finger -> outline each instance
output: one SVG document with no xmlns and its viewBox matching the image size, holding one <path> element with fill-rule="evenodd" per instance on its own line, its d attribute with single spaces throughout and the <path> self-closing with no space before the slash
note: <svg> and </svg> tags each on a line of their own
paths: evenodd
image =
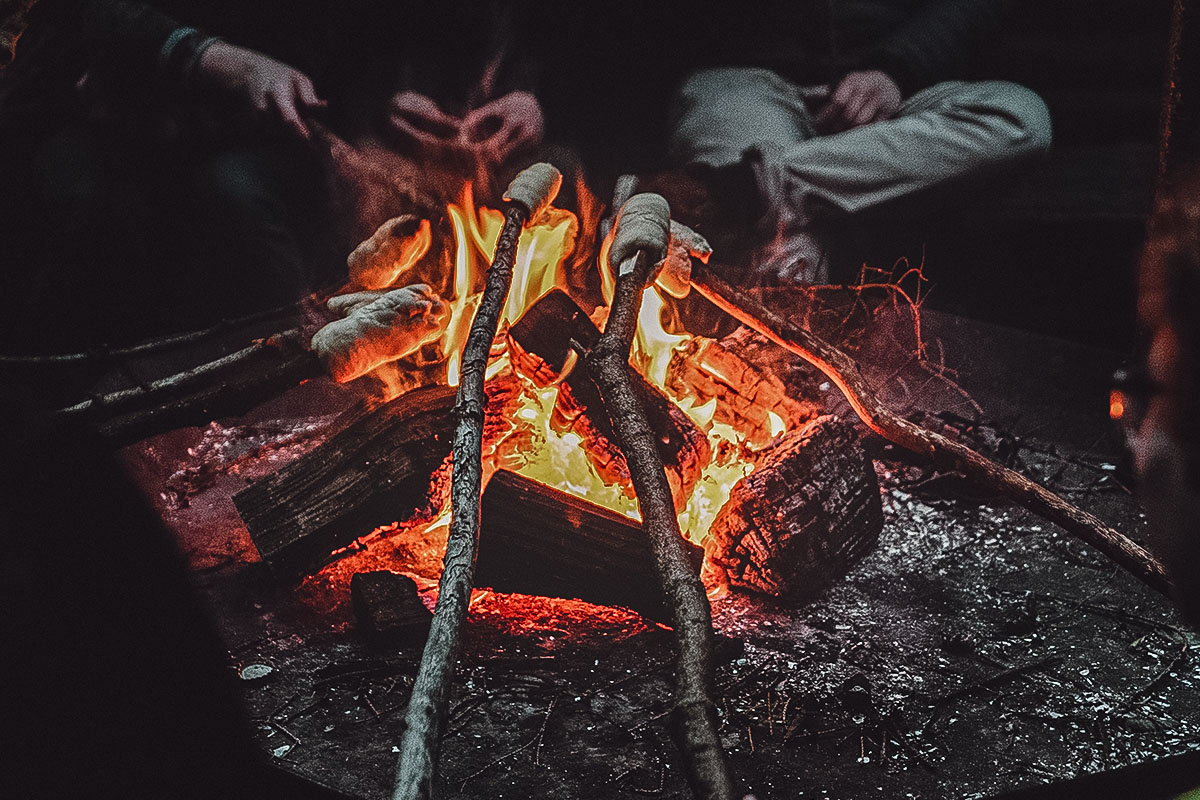
<svg viewBox="0 0 1200 800">
<path fill-rule="evenodd" d="M 881 103 L 878 97 L 873 96 L 868 98 L 851 121 L 851 126 L 855 127 L 867 124 L 872 123 L 878 120 Z"/>
<path fill-rule="evenodd" d="M 858 81 L 848 76 L 841 81 L 830 100 L 831 104 L 841 107 L 845 107 L 853 95 L 857 92 L 859 85 Z"/>
<path fill-rule="evenodd" d="M 843 110 L 842 115 L 844 121 L 847 127 L 855 125 L 856 121 L 865 105 L 870 102 L 872 95 L 869 91 L 863 89 L 855 93 L 848 102 Z"/>
<path fill-rule="evenodd" d="M 411 140 L 423 147 L 435 147 L 442 142 L 440 138 L 430 134 L 412 124 L 408 117 L 397 114 L 389 115 L 389 121 L 392 132 L 405 139 Z"/>
<path fill-rule="evenodd" d="M 310 135 L 296 108 L 295 96 L 289 92 L 281 96 L 275 93 L 269 93 L 267 96 L 273 105 L 278 116 L 288 128 L 304 139 L 308 139 Z"/>
<path fill-rule="evenodd" d="M 301 74 L 297 74 L 294 80 L 295 92 L 297 97 L 303 105 L 309 108 L 321 108 L 326 106 L 327 102 L 316 94 L 315 89 L 311 81 L 305 76 Z"/>
</svg>

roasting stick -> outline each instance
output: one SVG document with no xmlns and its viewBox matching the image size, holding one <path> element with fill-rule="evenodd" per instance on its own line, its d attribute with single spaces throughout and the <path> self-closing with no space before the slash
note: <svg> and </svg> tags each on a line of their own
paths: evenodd
<svg viewBox="0 0 1200 800">
<path fill-rule="evenodd" d="M 479 307 L 476 311 L 462 356 L 461 377 L 455 406 L 456 430 L 454 435 L 450 530 L 435 611 L 405 717 L 393 793 L 393 800 L 414 800 L 430 798 L 441 733 L 444 727 L 450 680 L 459 649 L 460 635 L 471 593 L 479 533 L 482 472 L 482 438 L 485 406 L 484 381 L 488 356 L 509 291 L 518 242 L 522 229 L 553 201 L 561 185 L 562 174 L 549 164 L 535 164 L 518 175 L 505 192 L 504 223 Z"/>
<path fill-rule="evenodd" d="M 610 263 L 618 265 L 614 300 L 604 333 L 584 361 L 598 387 L 627 461 L 665 599 L 677 639 L 678 655 L 671 726 L 694 795 L 705 800 L 732 800 L 733 787 L 717 733 L 715 707 L 712 701 L 712 632 L 711 613 L 705 591 L 683 551 L 683 542 L 663 465 L 655 446 L 655 436 L 630 382 L 629 356 L 644 289 L 654 278 L 653 269 L 666 256 L 669 234 L 669 208 L 664 198 L 650 193 L 632 196 L 621 209 L 609 255 Z"/>
<path fill-rule="evenodd" d="M 930 457 L 937 465 L 958 470 L 977 485 L 997 492 L 1048 520 L 1100 551 L 1155 590 L 1170 596 L 1171 582 L 1165 567 L 1154 555 L 1095 516 L 1071 504 L 1039 484 L 953 440 L 904 419 L 881 404 L 863 378 L 853 360 L 843 352 L 806 329 L 785 320 L 754 299 L 740 293 L 704 266 L 694 265 L 691 279 L 693 288 L 713 304 L 778 345 L 810 362 L 838 387 L 862 421 L 878 435 L 917 454 Z"/>
</svg>

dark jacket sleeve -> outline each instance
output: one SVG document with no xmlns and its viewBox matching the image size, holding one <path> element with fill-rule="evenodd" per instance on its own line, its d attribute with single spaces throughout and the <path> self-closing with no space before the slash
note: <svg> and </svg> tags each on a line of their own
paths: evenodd
<svg viewBox="0 0 1200 800">
<path fill-rule="evenodd" d="M 853 69 L 878 69 L 890 75 L 899 85 L 905 96 L 938 82 L 954 78 L 973 48 L 995 29 L 1015 5 L 1014 0 L 936 0 L 923 6 L 917 13 L 873 47 L 859 54 L 848 66 Z"/>
</svg>

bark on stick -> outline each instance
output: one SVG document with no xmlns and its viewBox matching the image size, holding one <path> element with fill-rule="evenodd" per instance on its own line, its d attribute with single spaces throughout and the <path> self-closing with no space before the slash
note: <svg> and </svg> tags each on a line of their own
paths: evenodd
<svg viewBox="0 0 1200 800">
<path fill-rule="evenodd" d="M 629 467 L 646 532 L 676 635 L 678 652 L 671 726 L 673 736 L 682 753 L 688 780 L 695 796 L 707 800 L 729 800 L 735 795 L 717 732 L 715 707 L 712 700 L 712 635 L 711 612 L 703 586 L 688 562 L 664 468 L 655 446 L 655 435 L 633 390 L 628 361 L 644 287 L 653 279 L 652 266 L 662 258 L 667 244 L 667 217 L 670 212 L 662 198 L 661 243 L 652 235 L 655 223 L 654 201 L 644 203 L 642 194 L 630 199 L 620 214 L 611 252 L 626 256 L 618 265 L 614 300 L 605 331 L 585 361 L 599 388 Z M 622 220 L 638 227 L 622 233 Z"/>
<path fill-rule="evenodd" d="M 482 474 L 482 446 L 485 406 L 484 381 L 488 356 L 510 288 L 518 242 L 523 226 L 552 201 L 561 183 L 561 174 L 548 164 L 537 164 L 518 175 L 506 194 L 504 223 L 488 273 L 483 296 L 474 318 L 463 353 L 459 388 L 455 405 L 456 429 L 453 441 L 452 514 L 445 559 L 434 616 L 405 717 L 405 730 L 401 741 L 393 793 L 393 800 L 424 800 L 431 797 L 440 739 L 444 727 L 450 686 L 471 593 L 479 533 Z"/>
</svg>

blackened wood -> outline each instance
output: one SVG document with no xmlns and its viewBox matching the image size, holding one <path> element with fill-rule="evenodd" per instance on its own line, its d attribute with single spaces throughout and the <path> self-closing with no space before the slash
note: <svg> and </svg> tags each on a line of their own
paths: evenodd
<svg viewBox="0 0 1200 800">
<path fill-rule="evenodd" d="M 1067 532 L 1096 548 L 1150 587 L 1170 597 L 1172 583 L 1164 565 L 1153 554 L 1107 524 L 1012 469 L 1000 465 L 963 444 L 907 420 L 883 405 L 864 379 L 852 357 L 810 331 L 793 324 L 719 278 L 710 268 L 697 265 L 692 274 L 693 288 L 720 309 L 817 368 L 840 390 L 863 423 L 882 437 L 930 460 L 941 469 L 960 471 L 976 485 L 998 493 L 1063 528 Z"/>
<path fill-rule="evenodd" d="M 877 478 L 852 426 L 833 417 L 823 417 L 788 435 L 768 452 L 752 473 L 739 481 L 708 531 L 714 540 L 713 563 L 725 569 L 730 584 L 778 597 L 815 594 L 839 579 L 875 546 L 884 522 Z"/>
<path fill-rule="evenodd" d="M 516 367 L 545 385 L 559 379 L 572 359 L 570 345 L 572 340 L 588 350 L 599 340 L 600 331 L 573 299 L 560 290 L 554 289 L 535 302 L 509 330 L 510 347 Z M 648 418 L 651 428 L 657 432 L 656 449 L 666 469 L 677 506 L 689 496 L 704 467 L 711 459 L 710 443 L 702 430 L 659 390 L 651 385 L 638 373 L 631 372 L 632 388 Z M 629 468 L 614 442 L 615 435 L 595 381 L 586 369 L 573 369 L 566 375 L 555 410 L 554 426 L 560 431 L 573 430 L 579 435 L 603 479 L 630 484 Z"/>
<path fill-rule="evenodd" d="M 352 603 L 359 628 L 372 643 L 382 646 L 392 646 L 423 641 L 429 630 L 432 614 L 420 599 L 415 582 L 406 576 L 387 570 L 355 573 L 351 580 Z"/>
<path fill-rule="evenodd" d="M 234 495 L 234 501 L 263 560 L 274 570 L 287 575 L 300 575 L 320 565 L 330 553 L 347 545 L 376 527 L 405 519 L 423 506 L 432 473 L 449 453 L 454 422 L 451 413 L 455 390 L 442 386 L 432 386 L 410 391 L 358 420 L 309 453 Z"/>
<path fill-rule="evenodd" d="M 664 468 L 655 444 L 656 436 L 632 386 L 629 356 L 643 290 L 648 281 L 649 267 L 645 253 L 639 253 L 632 264 L 620 265 L 610 317 L 605 332 L 585 361 L 596 381 L 631 470 L 646 533 L 652 549 L 664 596 L 669 598 L 678 651 L 671 723 L 673 737 L 681 752 L 688 781 L 695 796 L 709 800 L 733 800 L 733 785 L 717 730 L 716 710 L 713 701 L 713 641 L 711 611 L 703 585 L 690 571 Z"/>
<path fill-rule="evenodd" d="M 481 530 L 475 583 L 498 591 L 577 599 L 602 605 L 627 607 L 661 622 L 669 619 L 648 543 L 639 522 L 575 496 L 508 471 L 499 471 L 491 478 L 483 494 Z M 703 560 L 703 550 L 685 542 L 685 550 L 697 576 Z"/>
</svg>

